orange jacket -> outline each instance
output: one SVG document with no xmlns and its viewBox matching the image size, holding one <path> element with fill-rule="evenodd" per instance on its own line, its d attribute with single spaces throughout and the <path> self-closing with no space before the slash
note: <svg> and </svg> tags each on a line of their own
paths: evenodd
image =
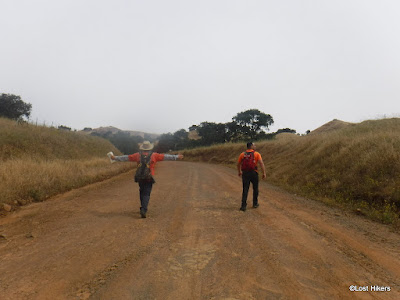
<svg viewBox="0 0 400 300">
<path fill-rule="evenodd" d="M 176 160 L 175 155 L 169 155 L 161 154 L 154 152 L 153 152 L 151 156 L 150 163 L 150 170 L 152 175 L 155 175 L 155 165 L 158 161 L 162 161 L 166 158 L 169 160 Z M 129 161 L 137 162 L 139 165 L 140 161 L 140 152 L 129 155 L 128 154 Z M 143 151 L 143 154 L 147 154 L 148 152 Z"/>
</svg>

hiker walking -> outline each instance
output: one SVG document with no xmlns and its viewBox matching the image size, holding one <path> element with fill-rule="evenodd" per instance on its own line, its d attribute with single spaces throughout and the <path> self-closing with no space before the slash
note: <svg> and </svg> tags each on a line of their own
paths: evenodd
<svg viewBox="0 0 400 300">
<path fill-rule="evenodd" d="M 144 141 L 139 148 L 139 152 L 129 155 L 115 156 L 111 153 L 109 156 L 112 161 L 117 161 L 122 162 L 129 161 L 133 161 L 138 163 L 138 167 L 135 176 L 135 182 L 138 182 L 139 186 L 141 208 L 140 206 L 140 213 L 142 218 L 146 218 L 146 215 L 150 198 L 152 187 L 155 182 L 153 177 L 155 173 L 155 165 L 158 161 L 169 160 L 173 160 L 182 159 L 183 155 L 180 154 L 178 155 L 160 154 L 152 151 L 154 147 L 154 145 L 148 141 Z"/>
<path fill-rule="evenodd" d="M 259 207 L 258 199 L 258 195 L 259 191 L 258 188 L 259 178 L 258 174 L 257 165 L 259 163 L 262 169 L 263 173 L 262 178 L 264 179 L 266 176 L 265 167 L 260 153 L 255 151 L 256 147 L 255 143 L 249 142 L 247 145 L 247 150 L 240 154 L 237 165 L 238 173 L 239 176 L 242 176 L 243 190 L 242 197 L 242 201 L 240 209 L 242 211 L 246 211 L 247 203 L 247 199 L 250 183 L 252 183 L 253 189 L 253 208 Z"/>
</svg>

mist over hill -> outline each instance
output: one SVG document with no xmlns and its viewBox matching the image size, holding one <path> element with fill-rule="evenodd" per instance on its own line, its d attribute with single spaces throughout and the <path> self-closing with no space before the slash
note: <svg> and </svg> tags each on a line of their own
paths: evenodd
<svg viewBox="0 0 400 300">
<path fill-rule="evenodd" d="M 110 134 L 126 133 L 130 136 L 132 137 L 137 136 L 141 137 L 146 140 L 150 140 L 153 141 L 157 140 L 160 135 L 161 134 L 150 133 L 139 131 L 128 130 L 124 130 L 111 126 L 105 126 L 107 127 L 91 128 L 86 128 L 81 131 L 85 133 L 94 135 L 95 134 L 101 135 Z"/>
<path fill-rule="evenodd" d="M 111 126 L 106 127 L 101 127 L 93 129 L 91 128 L 86 128 L 79 132 L 86 135 L 95 136 L 101 137 L 108 140 L 124 154 L 126 155 L 134 153 L 139 150 L 139 144 L 146 140 L 153 142 L 157 142 L 159 138 L 160 134 L 149 133 L 138 131 L 126 130 L 122 130 L 118 128 Z"/>
</svg>

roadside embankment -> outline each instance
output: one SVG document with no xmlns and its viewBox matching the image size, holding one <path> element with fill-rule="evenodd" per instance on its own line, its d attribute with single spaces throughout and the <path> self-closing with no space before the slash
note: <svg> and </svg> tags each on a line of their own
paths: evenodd
<svg viewBox="0 0 400 300">
<path fill-rule="evenodd" d="M 269 141 L 261 141 L 256 143 L 257 149 L 262 155 L 267 171 L 267 180 L 274 184 L 284 187 L 290 191 L 335 205 L 345 206 L 371 218 L 386 223 L 395 223 L 399 221 L 400 201 L 400 118 L 371 120 L 357 124 L 353 124 L 337 130 L 304 136 L 288 136 Z M 186 160 L 223 164 L 234 167 L 239 153 L 245 150 L 244 143 L 237 144 L 230 143 L 182 151 Z"/>
<path fill-rule="evenodd" d="M 116 155 L 121 153 L 108 141 L 98 137 L 88 136 L 75 132 L 62 131 L 57 129 L 18 123 L 11 120 L 0 118 L 0 212 L 9 211 L 28 203 L 42 201 L 57 194 L 95 182 L 100 181 L 126 171 L 132 168 L 131 164 L 111 164 L 106 156 L 106 152 L 113 151 Z"/>
</svg>

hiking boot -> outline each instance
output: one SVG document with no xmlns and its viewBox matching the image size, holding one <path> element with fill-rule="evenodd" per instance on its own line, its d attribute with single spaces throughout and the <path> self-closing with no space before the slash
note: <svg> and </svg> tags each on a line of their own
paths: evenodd
<svg viewBox="0 0 400 300">
<path fill-rule="evenodd" d="M 246 207 L 242 207 L 244 206 L 240 207 L 240 211 L 246 212 L 244 211 L 246 211 Z"/>
<path fill-rule="evenodd" d="M 258 208 L 259 206 L 259 204 L 255 204 L 254 203 L 253 208 Z"/>
<path fill-rule="evenodd" d="M 141 219 L 142 218 L 146 218 L 146 212 L 145 212 L 142 210 L 140 210 Z"/>
</svg>

